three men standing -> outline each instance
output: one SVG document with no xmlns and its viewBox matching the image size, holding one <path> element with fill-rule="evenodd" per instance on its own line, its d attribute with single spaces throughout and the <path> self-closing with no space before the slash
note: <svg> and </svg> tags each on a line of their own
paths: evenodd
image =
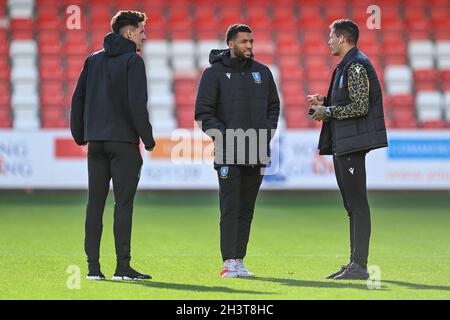
<svg viewBox="0 0 450 320">
<path fill-rule="evenodd" d="M 89 265 L 88 279 L 104 279 L 99 262 L 103 212 L 112 177 L 115 197 L 114 226 L 117 260 L 117 267 L 113 279 L 139 280 L 152 278 L 131 268 L 131 232 L 133 205 L 142 163 L 138 142 L 140 137 L 150 152 L 155 146 L 147 109 L 147 88 L 145 66 L 142 58 L 135 53 L 141 50 L 145 36 L 146 14 L 134 11 L 120 11 L 112 19 L 112 32 L 105 37 L 103 50 L 90 55 L 86 60 L 73 95 L 71 115 L 71 132 L 78 145 L 88 144 L 89 199 L 86 212 L 85 247 Z M 220 244 L 223 262 L 221 277 L 243 277 L 254 276 L 244 265 L 256 200 L 264 175 L 264 169 L 270 162 L 270 142 L 277 127 L 280 110 L 280 103 L 274 79 L 269 68 L 253 59 L 253 33 L 249 26 L 236 24 L 229 27 L 226 34 L 227 50 L 211 50 L 210 59 L 211 66 L 204 71 L 199 85 L 195 109 L 195 118 L 204 132 L 213 138 L 215 146 L 214 166 L 218 174 L 221 218 L 220 223 Z M 312 106 L 312 119 L 323 122 L 319 143 L 320 154 L 333 155 L 336 178 L 350 222 L 350 263 L 328 277 L 335 279 L 368 279 L 367 264 L 371 226 L 366 184 L 365 157 L 370 150 L 388 146 L 384 120 L 381 89 L 375 70 L 367 57 L 356 47 L 359 35 L 358 26 L 349 20 L 337 20 L 332 24 L 329 42 L 333 55 L 343 58 L 335 70 L 326 98 L 319 94 L 309 95 L 308 100 Z"/>
</svg>

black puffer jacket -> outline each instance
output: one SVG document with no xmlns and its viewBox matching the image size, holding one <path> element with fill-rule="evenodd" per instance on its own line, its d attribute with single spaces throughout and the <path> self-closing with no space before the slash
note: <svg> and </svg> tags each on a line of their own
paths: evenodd
<svg viewBox="0 0 450 320">
<path fill-rule="evenodd" d="M 333 119 L 323 123 L 318 146 L 321 155 L 329 155 L 334 154 L 338 156 L 361 151 L 368 151 L 379 148 L 387 147 L 388 143 L 383 110 L 381 86 L 377 76 L 376 71 L 370 61 L 359 49 L 355 47 L 349 51 L 340 63 L 334 72 L 327 96 L 327 105 L 347 105 L 352 102 L 349 97 L 347 72 L 351 64 L 356 62 L 362 64 L 368 73 L 369 83 L 369 111 L 367 115 L 361 117 L 342 120 Z M 339 86 L 338 79 L 342 79 L 343 86 Z"/>
<path fill-rule="evenodd" d="M 210 62 L 212 66 L 206 69 L 203 74 L 199 85 L 196 103 L 195 118 L 201 126 L 202 130 L 211 135 L 207 130 L 216 129 L 222 134 L 223 144 L 218 142 L 217 136 L 212 136 L 215 141 L 215 165 L 227 164 L 232 165 L 267 165 L 270 161 L 269 142 L 277 126 L 280 109 L 280 103 L 275 83 L 270 68 L 252 59 L 246 60 L 235 58 L 230 58 L 230 50 L 212 50 L 210 54 Z M 245 132 L 250 129 L 256 130 L 257 141 L 256 146 L 249 146 L 249 139 L 240 142 L 236 139 L 232 139 L 225 133 L 233 130 L 241 129 Z M 245 155 L 239 152 L 239 150 L 245 150 Z M 229 151 L 234 147 L 234 153 Z"/>
<path fill-rule="evenodd" d="M 104 40 L 104 49 L 89 56 L 85 62 L 72 98 L 71 121 L 71 129 L 73 137 L 77 144 L 83 144 L 90 141 L 111 141 L 139 143 L 139 136 L 145 145 L 146 149 L 154 148 L 155 144 L 147 109 L 147 87 L 145 66 L 143 60 L 136 52 L 136 47 L 135 43 L 116 33 L 109 33 Z"/>
</svg>

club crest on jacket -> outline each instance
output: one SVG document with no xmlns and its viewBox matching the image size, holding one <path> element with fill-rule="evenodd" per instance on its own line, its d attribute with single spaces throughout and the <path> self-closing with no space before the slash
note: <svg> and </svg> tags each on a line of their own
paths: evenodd
<svg viewBox="0 0 450 320">
<path fill-rule="evenodd" d="M 261 78 L 261 76 L 259 72 L 252 72 L 253 80 L 254 78 L 255 83 L 260 84 L 262 83 Z"/>
</svg>

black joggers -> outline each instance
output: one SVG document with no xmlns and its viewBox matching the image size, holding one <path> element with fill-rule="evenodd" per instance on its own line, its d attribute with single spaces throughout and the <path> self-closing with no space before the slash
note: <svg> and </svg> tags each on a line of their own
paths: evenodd
<svg viewBox="0 0 450 320">
<path fill-rule="evenodd" d="M 223 166 L 217 168 L 219 183 L 219 195 L 221 216 L 220 223 L 220 231 L 221 251 L 223 260 L 232 259 L 243 259 L 246 254 L 250 231 L 257 195 L 263 179 L 262 167 L 240 166 Z"/>
<path fill-rule="evenodd" d="M 133 204 L 143 162 L 138 145 L 124 142 L 94 141 L 96 142 L 89 142 L 88 149 L 88 164 L 89 184 L 88 201 L 86 213 L 85 230 L 85 250 L 89 263 L 99 263 L 99 258 L 100 244 L 103 226 L 102 221 L 105 203 L 110 187 L 110 181 L 112 178 L 115 201 L 114 212 L 114 233 L 117 262 L 125 264 L 130 262 L 130 250 L 132 222 Z"/>
<path fill-rule="evenodd" d="M 337 181 L 343 200 L 344 206 L 348 214 L 350 229 L 350 261 L 358 263 L 362 268 L 367 266 L 369 250 L 369 244 L 371 232 L 371 224 L 370 211 L 367 196 L 365 160 L 366 154 L 365 151 L 345 155 L 340 157 L 334 156 L 334 165 Z"/>
</svg>

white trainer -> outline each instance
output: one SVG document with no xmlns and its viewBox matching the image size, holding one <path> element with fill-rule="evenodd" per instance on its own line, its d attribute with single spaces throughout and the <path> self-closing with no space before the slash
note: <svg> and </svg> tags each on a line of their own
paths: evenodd
<svg viewBox="0 0 450 320">
<path fill-rule="evenodd" d="M 224 278 L 234 278 L 238 277 L 238 272 L 236 266 L 236 260 L 233 259 L 229 259 L 225 261 L 221 272 L 220 273 L 221 277 Z"/>
<path fill-rule="evenodd" d="M 253 273 L 248 271 L 246 267 L 245 267 L 243 263 L 243 259 L 236 259 L 236 266 L 238 277 L 253 277 L 256 275 Z"/>
</svg>

